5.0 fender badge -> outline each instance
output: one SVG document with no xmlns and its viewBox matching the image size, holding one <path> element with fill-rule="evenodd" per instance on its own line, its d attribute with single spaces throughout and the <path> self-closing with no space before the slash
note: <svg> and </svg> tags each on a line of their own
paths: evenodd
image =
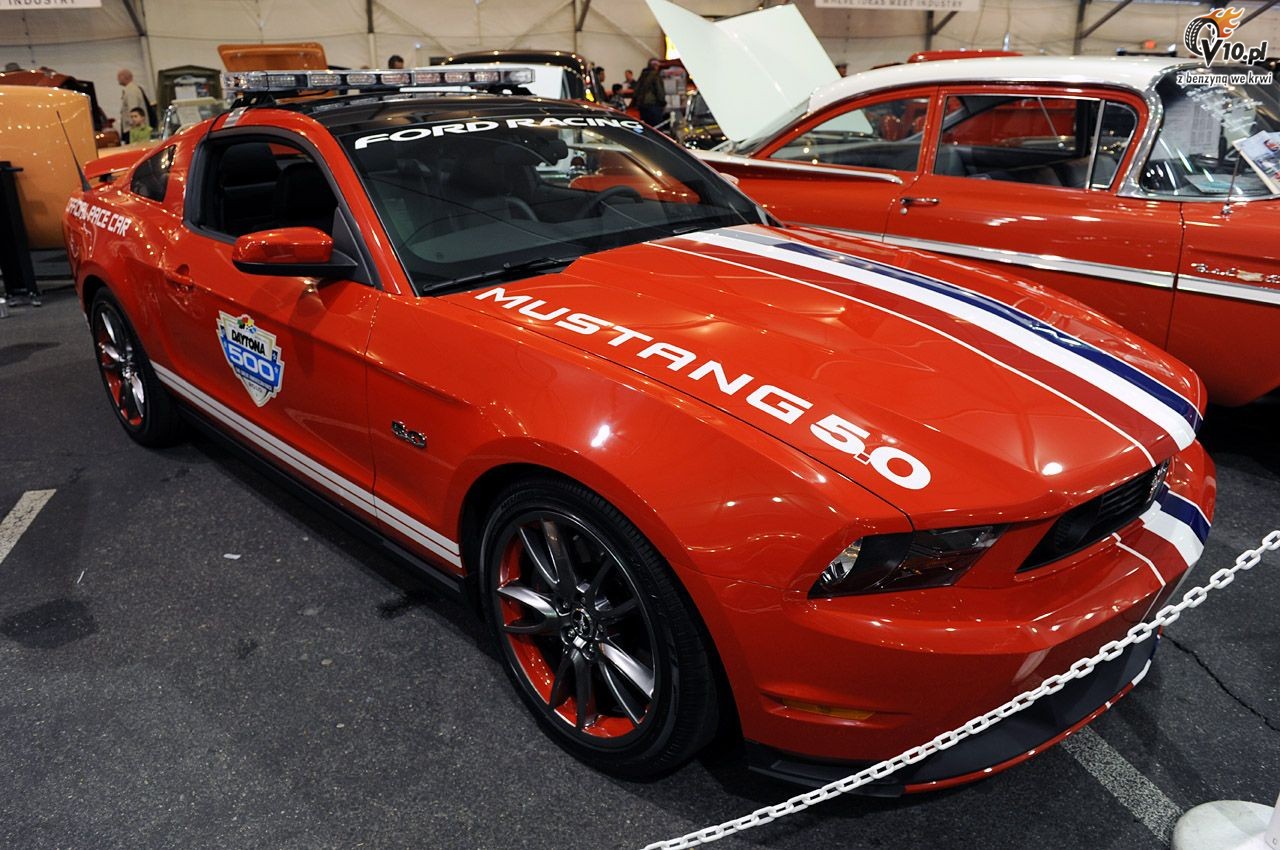
<svg viewBox="0 0 1280 850">
<path fill-rule="evenodd" d="M 282 352 L 276 343 L 276 336 L 258 327 L 250 315 L 235 317 L 220 310 L 217 328 L 217 334 L 226 359 L 232 370 L 242 383 L 251 398 L 258 407 L 262 407 L 281 391 L 284 365 L 282 359 Z"/>
</svg>

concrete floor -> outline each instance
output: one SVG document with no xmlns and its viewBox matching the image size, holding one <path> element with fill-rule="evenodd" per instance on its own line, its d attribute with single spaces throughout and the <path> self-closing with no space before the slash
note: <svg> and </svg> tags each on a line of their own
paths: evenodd
<svg viewBox="0 0 1280 850">
<path fill-rule="evenodd" d="M 136 447 L 113 421 L 92 362 L 88 333 L 70 289 L 46 282 L 45 307 L 18 309 L 0 328 L 0 518 L 29 490 L 56 488 L 56 493 L 0 566 L 0 846 L 8 848 L 375 848 L 638 847 L 779 802 L 797 789 L 749 775 L 732 756 L 707 757 L 656 783 L 630 784 L 596 774 L 569 758 L 540 733 L 516 697 L 470 613 L 205 438 L 161 452 Z M 1081 737 L 1001 776 L 958 790 L 896 800 L 845 798 L 720 843 L 722 848 L 1161 848 L 1173 814 L 1207 800 L 1236 798 L 1271 804 L 1280 786 L 1280 554 L 1275 555 L 1169 629 L 1148 679 Z M 1280 524 L 1280 404 L 1273 396 L 1242 410 L 1211 409 L 1203 436 L 1220 470 L 1218 518 L 1196 576 L 1202 579 Z"/>
</svg>

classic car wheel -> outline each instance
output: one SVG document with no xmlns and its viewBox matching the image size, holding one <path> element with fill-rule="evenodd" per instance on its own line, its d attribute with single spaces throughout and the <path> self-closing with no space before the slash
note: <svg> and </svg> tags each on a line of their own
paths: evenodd
<svg viewBox="0 0 1280 850">
<path fill-rule="evenodd" d="M 486 612 L 510 674 L 541 725 L 569 752 L 602 771 L 629 778 L 648 778 L 682 764 L 709 740 L 716 727 L 716 699 L 711 664 L 698 629 L 664 561 L 638 530 L 604 499 L 578 485 L 550 478 L 515 484 L 502 494 L 486 525 L 483 553 Z"/>
<path fill-rule="evenodd" d="M 105 289 L 98 292 L 91 303 L 90 320 L 96 357 L 102 381 L 118 420 L 133 439 L 142 445 L 159 446 L 171 444 L 178 438 L 180 424 L 172 400 L 157 378 L 136 335 L 115 298 Z"/>
</svg>

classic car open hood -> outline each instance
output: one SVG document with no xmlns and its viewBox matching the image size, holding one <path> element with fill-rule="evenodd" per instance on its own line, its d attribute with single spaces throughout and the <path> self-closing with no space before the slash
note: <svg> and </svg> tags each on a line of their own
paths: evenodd
<svg viewBox="0 0 1280 850">
<path fill-rule="evenodd" d="M 1194 440 L 1204 393 L 1190 370 L 1070 300 L 925 254 L 820 233 L 753 226 L 703 232 L 609 251 L 581 259 L 564 272 L 450 296 L 451 300 L 544 334 L 638 372 L 755 426 L 877 493 L 916 518 L 959 526 L 968 519 L 1049 515 L 1148 470 Z"/>
<path fill-rule="evenodd" d="M 678 48 L 682 60 L 713 112 L 721 130 L 733 141 L 755 137 L 784 116 L 802 111 L 814 89 L 840 78 L 827 54 L 795 6 L 785 5 L 711 22 L 666 0 L 648 0 L 648 4 L 666 34 Z"/>
<path fill-rule="evenodd" d="M 293 43 L 253 44 L 223 44 L 218 46 L 218 52 L 227 71 L 277 70 L 324 70 L 328 67 L 324 46 L 317 42 L 299 42 Z"/>
</svg>

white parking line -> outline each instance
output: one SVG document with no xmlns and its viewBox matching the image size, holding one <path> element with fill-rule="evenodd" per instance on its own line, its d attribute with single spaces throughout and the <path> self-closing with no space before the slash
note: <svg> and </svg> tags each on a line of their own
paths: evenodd
<svg viewBox="0 0 1280 850">
<path fill-rule="evenodd" d="M 1159 839 L 1167 845 L 1170 841 L 1174 826 L 1184 812 L 1152 782 L 1088 726 L 1062 741 L 1061 746 L 1070 754 L 1105 788 Z"/>
<path fill-rule="evenodd" d="M 0 523 L 0 564 L 4 561 L 21 536 L 30 525 L 36 516 L 54 494 L 54 489 L 47 490 L 34 490 L 25 492 L 5 518 Z"/>
</svg>

